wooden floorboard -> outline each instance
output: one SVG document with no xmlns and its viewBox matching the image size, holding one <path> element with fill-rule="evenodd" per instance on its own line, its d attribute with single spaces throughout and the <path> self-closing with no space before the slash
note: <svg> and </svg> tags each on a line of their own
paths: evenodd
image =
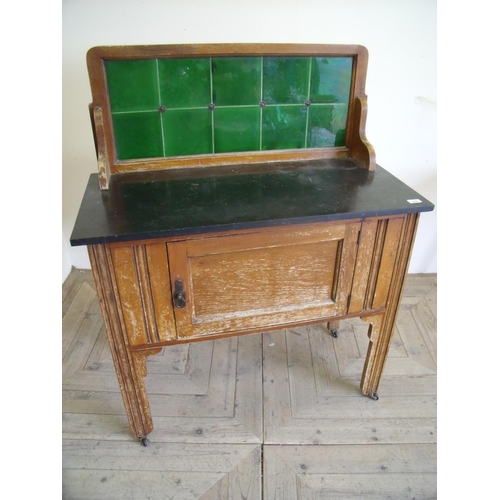
<svg viewBox="0 0 500 500">
<path fill-rule="evenodd" d="M 276 499 L 291 500 L 308 498 L 337 499 L 349 498 L 370 499 L 402 498 L 428 500 L 436 497 L 436 451 L 434 446 L 418 444 L 379 444 L 375 446 L 370 445 L 340 446 L 264 446 L 264 499 Z"/>
<path fill-rule="evenodd" d="M 259 445 L 190 445 L 171 443 L 167 446 L 157 443 L 151 443 L 146 449 L 135 442 L 114 442 L 97 440 L 74 440 L 68 439 L 63 441 L 63 498 L 97 499 L 101 500 L 130 498 L 145 499 L 153 498 L 172 499 L 224 498 L 241 498 L 256 499 L 260 498 L 261 454 Z"/>
<path fill-rule="evenodd" d="M 437 364 L 436 275 L 412 275 L 408 277 L 393 341 L 376 402 L 359 394 L 359 385 L 367 343 L 367 324 L 357 319 L 341 322 L 338 339 L 332 338 L 323 324 L 248 336 L 174 346 L 149 359 L 146 382 L 155 426 L 146 449 L 131 437 L 103 325 L 91 272 L 73 269 L 62 287 L 62 490 L 64 499 L 240 499 L 431 499 L 437 497 L 436 444 Z"/>
</svg>

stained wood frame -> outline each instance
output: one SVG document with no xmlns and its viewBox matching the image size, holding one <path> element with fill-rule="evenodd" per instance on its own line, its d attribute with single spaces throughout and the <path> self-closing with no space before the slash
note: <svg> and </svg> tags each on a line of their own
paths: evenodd
<svg viewBox="0 0 500 500">
<path fill-rule="evenodd" d="M 87 54 L 87 61 L 93 102 L 89 106 L 97 155 L 97 159 L 100 189 L 108 189 L 111 174 L 178 168 L 217 166 L 234 164 L 333 158 L 353 158 L 370 171 L 375 169 L 376 162 L 374 149 L 367 139 L 365 133 L 367 110 L 367 97 L 365 93 L 365 84 L 368 60 L 368 50 L 360 45 L 294 44 L 194 44 L 190 45 L 171 45 L 101 46 L 90 49 Z M 127 160 L 119 160 L 117 156 L 113 131 L 110 103 L 106 79 L 105 60 L 124 60 L 187 57 L 222 57 L 224 56 L 322 56 L 327 57 L 344 56 L 353 58 L 353 66 L 345 146 L 317 148 L 210 154 L 168 157 Z"/>
<path fill-rule="evenodd" d="M 369 324 L 369 345 L 360 385 L 362 394 L 378 399 L 377 392 L 390 346 L 418 223 L 418 212 L 401 217 L 369 219 L 360 224 L 346 223 L 352 243 L 357 240 L 353 237 L 359 230 L 359 241 L 356 246 L 371 246 L 372 252 L 350 250 L 350 261 L 340 270 L 348 284 L 348 298 L 341 290 L 341 310 L 332 310 L 330 317 L 320 314 L 316 317 L 303 318 L 294 313 L 284 322 L 271 320 L 268 324 L 232 331 L 222 331 L 208 335 L 199 331 L 185 337 L 181 330 L 186 327 L 178 324 L 174 327 L 175 310 L 171 300 L 174 292 L 166 281 L 168 272 L 172 281 L 177 275 L 177 270 L 185 267 L 177 255 L 167 268 L 164 252 L 168 250 L 168 241 L 154 243 L 150 249 L 133 249 L 122 243 L 89 246 L 89 255 L 116 371 L 130 424 L 132 434 L 143 441 L 153 428 L 145 382 L 147 357 L 159 353 L 163 346 L 186 342 L 200 341 L 273 330 L 290 326 L 316 323 L 320 321 L 329 322 L 328 329 L 338 328 L 339 320 L 357 316 Z M 240 240 L 241 234 L 227 233 L 227 235 L 206 234 L 204 239 L 234 237 Z M 290 228 L 281 228 L 285 237 Z M 192 239 L 195 245 L 205 240 Z M 328 232 L 328 224 L 322 230 Z M 149 272 L 145 273 L 146 261 Z M 367 272 L 359 272 L 362 267 Z M 159 290 L 165 295 L 160 297 Z"/>
</svg>

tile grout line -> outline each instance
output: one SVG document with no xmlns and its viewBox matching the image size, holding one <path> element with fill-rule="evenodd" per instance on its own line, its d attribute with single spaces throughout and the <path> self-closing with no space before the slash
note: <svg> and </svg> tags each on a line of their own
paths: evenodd
<svg viewBox="0 0 500 500">
<path fill-rule="evenodd" d="M 148 113 L 157 112 L 157 109 L 145 109 L 147 110 L 142 110 L 122 111 L 112 112 L 112 115 L 135 114 L 144 113 Z M 217 106 L 218 109 L 227 109 L 250 108 L 254 108 L 259 106 L 259 104 L 250 104 L 248 105 L 225 105 Z M 271 103 L 266 103 L 266 107 L 294 107 L 298 108 L 303 107 L 303 104 L 297 103 L 281 103 L 277 104 Z M 187 107 L 169 108 L 165 112 L 172 111 L 199 110 L 205 110 L 206 106 L 195 106 L 191 107 Z M 315 108 L 322 106 L 326 107 L 329 106 L 347 106 L 347 103 L 335 103 L 327 102 L 325 103 L 313 103 Z"/>
<path fill-rule="evenodd" d="M 213 58 L 211 57 L 209 58 L 210 78 L 210 102 L 212 105 L 214 100 L 213 97 Z M 214 111 L 212 108 L 211 113 L 211 122 L 212 144 L 212 154 L 215 154 L 215 126 Z"/>
<path fill-rule="evenodd" d="M 309 116 L 309 111 L 310 107 L 310 106 L 306 107 L 306 122 L 305 129 L 304 148 L 307 149 L 308 139 Z M 312 72 L 312 57 L 310 57 L 309 60 L 309 73 L 308 80 L 307 101 L 310 101 L 311 84 Z"/>
<path fill-rule="evenodd" d="M 158 109 L 147 109 L 145 110 L 140 110 L 124 111 L 112 112 L 112 115 L 121 115 L 134 114 L 147 113 L 151 113 L 158 112 Z"/>
<path fill-rule="evenodd" d="M 158 59 L 155 59 L 156 65 L 157 86 L 158 88 L 158 98 L 159 106 L 162 105 L 161 96 L 160 78 L 159 73 L 159 64 Z M 163 155 L 165 158 L 166 154 L 165 143 L 165 138 L 163 122 L 163 115 L 161 112 L 159 117 L 160 119 L 161 132 L 162 142 L 162 149 Z"/>
<path fill-rule="evenodd" d="M 260 102 L 263 102 L 263 78 L 264 64 L 263 57 L 261 57 L 261 63 L 260 90 Z M 261 105 L 260 110 L 260 124 L 259 128 L 260 134 L 260 139 L 259 148 L 261 152 L 262 150 L 262 137 L 263 115 L 263 108 Z"/>
</svg>

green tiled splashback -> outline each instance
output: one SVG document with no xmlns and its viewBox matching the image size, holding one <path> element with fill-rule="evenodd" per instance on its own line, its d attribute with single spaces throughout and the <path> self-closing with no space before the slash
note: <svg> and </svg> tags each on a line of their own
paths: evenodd
<svg viewBox="0 0 500 500">
<path fill-rule="evenodd" d="M 105 62 L 108 90 L 118 159 L 125 160 L 205 154 L 344 146 L 350 93 L 353 57 L 220 57 L 216 58 L 196 58 L 125 60 L 109 60 Z"/>
</svg>

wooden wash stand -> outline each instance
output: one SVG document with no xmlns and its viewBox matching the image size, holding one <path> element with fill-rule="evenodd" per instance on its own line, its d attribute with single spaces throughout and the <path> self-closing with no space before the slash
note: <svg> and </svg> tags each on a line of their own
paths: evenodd
<svg viewBox="0 0 500 500">
<path fill-rule="evenodd" d="M 375 163 L 375 151 L 365 137 L 367 102 L 364 88 L 369 53 L 359 45 L 220 44 L 98 47 L 89 50 L 87 58 L 93 101 L 90 106 L 99 170 L 90 177 L 71 238 L 71 245 L 87 245 L 110 347 L 132 434 L 146 446 L 153 424 L 145 384 L 147 358 L 169 345 L 325 322 L 336 338 L 341 319 L 359 317 L 368 323 L 369 346 L 361 380 L 361 392 L 375 400 L 395 324 L 420 212 L 434 210 L 432 204 Z"/>
</svg>

